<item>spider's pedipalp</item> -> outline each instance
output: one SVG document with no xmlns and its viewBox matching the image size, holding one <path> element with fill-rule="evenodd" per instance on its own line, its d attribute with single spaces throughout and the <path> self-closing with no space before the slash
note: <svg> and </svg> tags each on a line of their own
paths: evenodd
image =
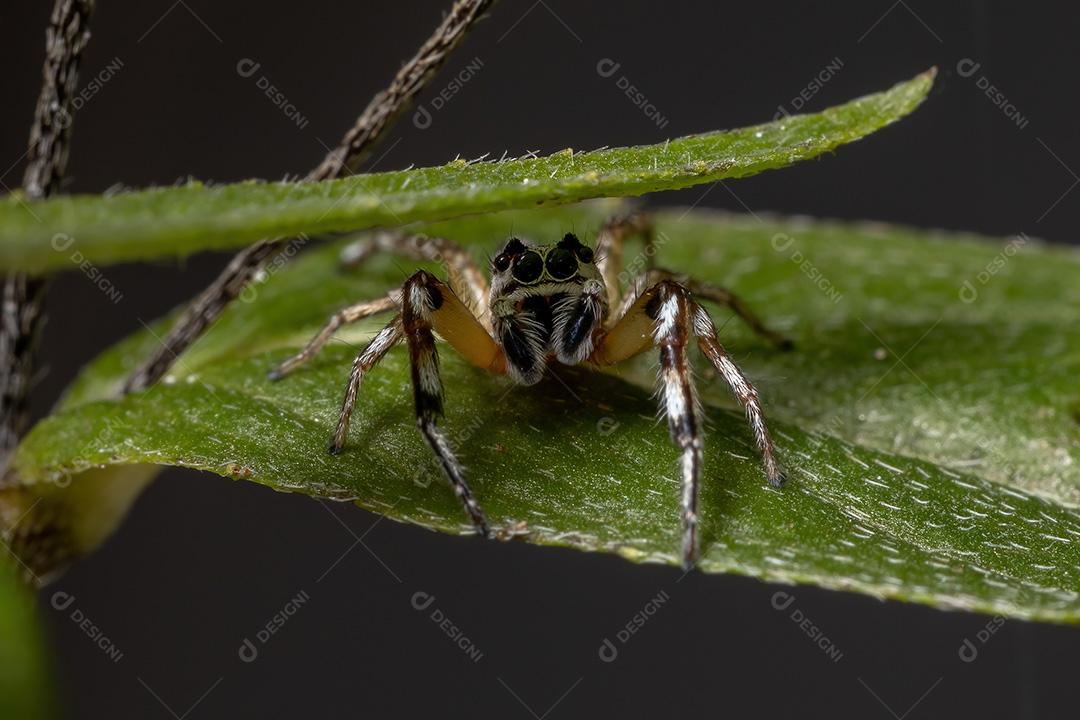
<svg viewBox="0 0 1080 720">
<path fill-rule="evenodd" d="M 548 328 L 544 320 L 548 309 L 544 303 L 525 301 L 522 308 L 504 316 L 495 312 L 494 319 L 495 331 L 505 354 L 508 374 L 519 384 L 532 385 L 540 380 L 546 367 L 547 337 Z"/>
<path fill-rule="evenodd" d="M 607 299 L 603 283 L 593 280 L 585 283 L 580 294 L 573 296 L 568 296 L 556 304 L 553 309 L 553 344 L 557 358 L 562 364 L 574 365 L 583 361 L 591 355 L 594 349 L 597 330 L 601 325 L 607 309 Z"/>
</svg>

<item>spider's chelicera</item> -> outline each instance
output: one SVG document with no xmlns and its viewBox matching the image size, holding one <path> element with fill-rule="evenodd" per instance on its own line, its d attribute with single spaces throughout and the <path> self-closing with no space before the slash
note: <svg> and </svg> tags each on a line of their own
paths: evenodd
<svg viewBox="0 0 1080 720">
<path fill-rule="evenodd" d="M 399 290 L 379 299 L 358 303 L 337 312 L 303 350 L 270 373 L 278 379 L 310 359 L 341 325 L 382 312 L 396 311 L 394 316 L 355 359 L 330 451 L 337 454 L 343 447 L 363 376 L 395 345 L 404 339 L 409 349 L 418 427 L 479 534 L 490 536 L 490 526 L 467 483 L 460 464 L 436 421 L 444 409 L 434 332 L 473 365 L 523 384 L 538 383 L 549 363 L 613 365 L 652 348 L 659 349 L 661 409 L 666 416 L 671 439 L 681 453 L 683 541 L 683 565 L 693 567 L 698 556 L 698 489 L 702 472 L 702 417 L 687 352 L 692 338 L 744 408 L 762 458 L 767 480 L 776 487 L 784 481 L 756 390 L 719 343 L 714 323 L 699 301 L 709 301 L 729 307 L 756 332 L 784 349 L 791 343 L 764 327 L 740 299 L 725 289 L 653 266 L 653 230 L 646 214 L 631 214 L 603 224 L 595 251 L 570 233 L 553 245 L 543 245 L 511 237 L 491 261 L 491 289 L 479 267 L 460 246 L 447 239 L 381 231 L 350 246 L 343 261 L 354 266 L 376 251 L 391 251 L 420 260 L 441 260 L 448 272 L 448 284 L 424 270 L 416 271 Z M 619 271 L 624 241 L 637 233 L 644 236 L 649 267 L 632 281 L 626 293 L 620 292 Z"/>
</svg>

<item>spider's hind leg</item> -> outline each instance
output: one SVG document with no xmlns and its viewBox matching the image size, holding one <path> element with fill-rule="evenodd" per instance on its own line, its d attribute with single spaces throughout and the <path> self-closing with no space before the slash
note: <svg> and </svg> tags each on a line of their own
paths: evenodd
<svg viewBox="0 0 1080 720">
<path fill-rule="evenodd" d="M 730 308 L 754 333 L 768 341 L 780 350 L 786 351 L 794 349 L 794 342 L 789 338 L 767 327 L 763 322 L 737 294 L 723 287 L 686 276 L 673 275 L 675 280 L 686 287 L 696 299 L 705 300 Z"/>
<path fill-rule="evenodd" d="M 657 233 L 651 214 L 644 212 L 632 212 L 610 218 L 602 227 L 598 236 L 596 252 L 597 264 L 607 288 L 609 306 L 616 310 L 609 317 L 607 325 L 611 327 L 625 314 L 644 290 L 663 280 L 673 280 L 689 290 L 694 297 L 728 307 L 755 333 L 782 350 L 793 349 L 793 341 L 768 328 L 739 296 L 723 287 L 655 266 L 655 258 L 659 245 L 667 241 L 666 236 L 661 232 L 657 243 Z M 636 235 L 644 239 L 644 247 L 627 268 L 623 263 L 623 253 L 625 242 Z"/>
<path fill-rule="evenodd" d="M 328 450 L 332 454 L 339 454 L 344 446 L 351 417 L 364 376 L 400 341 L 403 335 L 402 313 L 399 313 L 372 339 L 366 347 L 355 359 L 349 378 L 334 435 Z"/>
<path fill-rule="evenodd" d="M 644 269 L 651 269 L 656 249 L 654 241 L 655 232 L 651 214 L 645 212 L 635 211 L 612 217 L 603 224 L 598 234 L 595 252 L 597 265 L 606 286 L 608 305 L 614 309 L 618 305 L 622 296 L 621 282 L 629 275 L 634 274 L 637 270 L 628 271 L 623 265 L 623 251 L 626 241 L 638 235 L 644 239 L 645 247 L 641 255 L 633 264 L 637 268 L 640 259 L 644 259 Z M 616 319 L 613 315 L 612 322 Z"/>
</svg>

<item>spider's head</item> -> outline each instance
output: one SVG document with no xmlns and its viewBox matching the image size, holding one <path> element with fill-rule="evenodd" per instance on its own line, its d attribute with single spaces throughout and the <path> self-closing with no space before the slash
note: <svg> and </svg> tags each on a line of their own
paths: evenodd
<svg viewBox="0 0 1080 720">
<path fill-rule="evenodd" d="M 493 287 L 514 287 L 572 283 L 599 277 L 592 248 L 582 244 L 574 234 L 568 233 L 556 245 L 539 245 L 527 240 L 512 238 L 508 240 L 501 250 L 492 260 Z"/>
</svg>

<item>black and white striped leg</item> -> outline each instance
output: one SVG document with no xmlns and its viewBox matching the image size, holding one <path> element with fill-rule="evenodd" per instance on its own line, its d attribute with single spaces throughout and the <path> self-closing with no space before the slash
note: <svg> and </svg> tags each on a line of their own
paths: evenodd
<svg viewBox="0 0 1080 720">
<path fill-rule="evenodd" d="M 791 350 L 794 346 L 793 341 L 781 334 L 768 328 L 764 323 L 739 296 L 726 288 L 710 283 L 697 280 L 687 275 L 660 268 L 654 268 L 635 277 L 631 282 L 629 290 L 616 313 L 615 318 L 621 317 L 626 312 L 643 290 L 664 279 L 674 280 L 687 289 L 696 300 L 704 300 L 728 307 L 756 334 L 765 339 L 781 350 Z"/>
<path fill-rule="evenodd" d="M 744 408 L 746 417 L 754 435 L 761 456 L 766 477 L 771 485 L 778 487 L 786 480 L 776 456 L 775 448 L 768 429 L 758 394 L 755 388 L 719 342 L 715 325 L 709 315 L 701 306 L 693 304 L 693 330 L 698 339 L 699 347 L 728 385 L 733 394 Z"/>
<path fill-rule="evenodd" d="M 401 312 L 399 313 L 378 333 L 355 359 L 349 378 L 338 421 L 329 449 L 330 454 L 338 454 L 344 446 L 348 432 L 350 420 L 364 376 L 370 370 L 385 356 L 388 351 L 402 339 L 404 331 Z"/>
<path fill-rule="evenodd" d="M 467 483 L 461 466 L 444 434 L 437 424 L 437 419 L 443 415 L 443 392 L 433 329 L 433 313 L 441 307 L 445 300 L 437 280 L 426 271 L 419 271 L 406 282 L 403 289 L 403 305 L 402 316 L 406 341 L 409 349 L 416 416 L 419 430 L 434 453 L 442 471 L 464 508 L 477 532 L 484 537 L 490 537 L 490 529 L 486 519 Z"/>
<path fill-rule="evenodd" d="M 289 358 L 269 372 L 269 379 L 278 380 L 312 359 L 342 325 L 356 322 L 370 316 L 396 308 L 398 302 L 390 295 L 379 299 L 361 302 L 347 307 L 333 314 L 322 328 L 299 353 Z"/>
<path fill-rule="evenodd" d="M 794 346 L 793 341 L 779 333 L 769 329 L 739 296 L 724 287 L 686 277 L 674 278 L 689 289 L 691 293 L 696 299 L 705 300 L 730 308 L 754 333 L 768 341 L 781 350 L 791 350 Z"/>
<path fill-rule="evenodd" d="M 681 506 L 683 526 L 682 556 L 684 568 L 688 570 L 696 564 L 699 554 L 698 499 L 703 460 L 702 415 L 692 378 L 692 373 L 687 351 L 690 334 L 692 303 L 685 289 L 673 282 L 663 280 L 655 289 L 655 294 L 646 307 L 646 312 L 654 323 L 653 338 L 660 351 L 659 381 L 663 412 L 666 416 L 671 440 L 681 452 L 680 463 L 682 486 Z"/>
</svg>

